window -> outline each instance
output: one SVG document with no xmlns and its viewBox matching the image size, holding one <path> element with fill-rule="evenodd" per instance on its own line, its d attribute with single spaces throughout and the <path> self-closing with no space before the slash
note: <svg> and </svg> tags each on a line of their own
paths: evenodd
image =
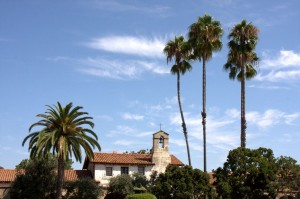
<svg viewBox="0 0 300 199">
<path fill-rule="evenodd" d="M 159 146 L 160 148 L 164 148 L 164 137 L 162 135 L 159 139 Z"/>
<path fill-rule="evenodd" d="M 138 169 L 138 173 L 142 175 L 145 175 L 145 167 L 139 166 Z"/>
<path fill-rule="evenodd" d="M 129 174 L 129 171 L 128 167 L 121 167 L 121 174 Z"/>
<path fill-rule="evenodd" d="M 106 167 L 106 176 L 112 176 L 112 167 Z"/>
</svg>

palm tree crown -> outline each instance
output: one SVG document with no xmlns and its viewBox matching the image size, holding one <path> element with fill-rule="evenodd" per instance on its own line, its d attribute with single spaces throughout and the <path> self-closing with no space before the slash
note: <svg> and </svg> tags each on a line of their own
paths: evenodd
<svg viewBox="0 0 300 199">
<path fill-rule="evenodd" d="M 63 108 L 59 102 L 53 107 L 47 105 L 48 111 L 43 114 L 39 114 L 36 116 L 42 118 L 41 120 L 35 123 L 30 126 L 29 131 L 32 131 L 33 127 L 40 126 L 44 127 L 41 130 L 34 132 L 25 137 L 22 144 L 24 146 L 25 142 L 30 138 L 29 144 L 30 156 L 33 157 L 46 155 L 49 151 L 59 156 L 63 156 L 64 160 L 71 158 L 74 154 L 75 160 L 81 162 L 82 160 L 81 146 L 85 152 L 87 157 L 93 158 L 93 153 L 92 146 L 93 148 L 97 147 L 101 151 L 101 148 L 97 141 L 98 138 L 95 132 L 90 129 L 82 126 L 86 125 L 93 128 L 95 124 L 90 120 L 94 118 L 87 116 L 83 117 L 81 116 L 86 115 L 89 113 L 78 111 L 83 108 L 79 106 L 72 109 L 72 103 L 70 103 Z M 90 134 L 95 138 L 92 138 L 86 134 Z"/>
<path fill-rule="evenodd" d="M 246 147 L 246 130 L 247 126 L 246 121 L 246 110 L 245 105 L 246 107 L 245 94 L 245 80 L 254 78 L 257 73 L 255 66 L 257 66 L 259 59 L 254 51 L 257 43 L 259 30 L 255 26 L 250 23 L 247 23 L 245 19 L 239 24 L 235 25 L 228 36 L 230 40 L 228 44 L 229 50 L 230 48 L 228 55 L 227 62 L 224 66 L 224 70 L 229 71 L 229 78 L 233 80 L 237 78 L 241 83 L 241 147 Z"/>
<path fill-rule="evenodd" d="M 241 82 L 244 78 L 248 79 L 252 79 L 257 73 L 255 67 L 258 63 L 258 57 L 254 51 L 257 43 L 258 37 L 258 30 L 255 26 L 250 23 L 248 23 L 244 20 L 239 24 L 235 25 L 228 36 L 230 40 L 228 44 L 229 50 L 227 62 L 224 66 L 224 70 L 229 71 L 229 79 L 233 79 L 237 78 Z"/>
<path fill-rule="evenodd" d="M 189 27 L 189 31 L 188 35 L 189 37 L 189 41 L 192 45 L 193 51 L 195 57 L 194 58 L 205 61 L 209 60 L 212 56 L 213 51 L 220 51 L 222 48 L 222 43 L 221 38 L 223 34 L 223 30 L 222 29 L 219 21 L 213 20 L 212 16 L 208 15 L 204 15 L 203 17 L 199 17 L 198 20 Z"/>
</svg>

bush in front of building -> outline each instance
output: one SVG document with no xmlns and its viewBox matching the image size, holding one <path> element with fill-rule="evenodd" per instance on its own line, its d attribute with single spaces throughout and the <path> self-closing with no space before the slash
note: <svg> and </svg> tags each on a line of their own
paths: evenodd
<svg viewBox="0 0 300 199">
<path fill-rule="evenodd" d="M 157 199 L 156 196 L 150 193 L 139 193 L 141 194 L 136 194 L 128 195 L 124 198 L 126 199 Z"/>
<path fill-rule="evenodd" d="M 101 189 L 92 179 L 86 178 L 84 178 L 70 183 L 65 187 L 67 188 L 67 192 L 65 196 L 63 197 L 66 199 L 97 199 L 101 194 Z"/>
<path fill-rule="evenodd" d="M 135 193 L 134 192 L 133 180 L 129 175 L 125 174 L 124 174 L 113 177 L 110 180 L 108 190 L 108 194 L 106 198 L 112 199 L 110 198 L 117 199 L 122 199 L 126 197 L 127 195 Z"/>
</svg>

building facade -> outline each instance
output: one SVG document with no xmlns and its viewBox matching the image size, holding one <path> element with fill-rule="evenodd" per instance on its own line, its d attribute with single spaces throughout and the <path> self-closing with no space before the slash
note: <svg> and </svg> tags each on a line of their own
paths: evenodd
<svg viewBox="0 0 300 199">
<path fill-rule="evenodd" d="M 150 179 L 151 175 L 155 173 L 160 173 L 165 172 L 166 167 L 170 164 L 172 165 L 183 166 L 184 164 L 177 158 L 173 155 L 169 155 L 169 136 L 165 131 L 160 131 L 153 134 L 153 144 L 151 152 L 148 154 L 138 154 L 116 153 L 117 152 L 109 153 L 94 153 L 94 160 L 85 159 L 83 169 L 92 171 L 92 175 L 97 182 L 100 182 L 100 186 L 107 187 L 109 183 L 110 178 L 122 174 L 127 174 L 131 175 L 135 173 L 138 173 L 146 176 L 146 178 Z"/>
</svg>

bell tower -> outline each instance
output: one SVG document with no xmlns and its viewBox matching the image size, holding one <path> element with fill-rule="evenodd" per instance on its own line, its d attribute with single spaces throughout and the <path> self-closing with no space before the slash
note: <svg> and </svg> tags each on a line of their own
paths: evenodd
<svg viewBox="0 0 300 199">
<path fill-rule="evenodd" d="M 169 134 L 161 130 L 160 131 L 153 134 L 153 138 L 152 157 L 152 162 L 155 164 L 152 170 L 156 171 L 159 173 L 165 172 L 166 167 L 171 163 L 171 157 L 168 150 L 169 144 Z"/>
</svg>

